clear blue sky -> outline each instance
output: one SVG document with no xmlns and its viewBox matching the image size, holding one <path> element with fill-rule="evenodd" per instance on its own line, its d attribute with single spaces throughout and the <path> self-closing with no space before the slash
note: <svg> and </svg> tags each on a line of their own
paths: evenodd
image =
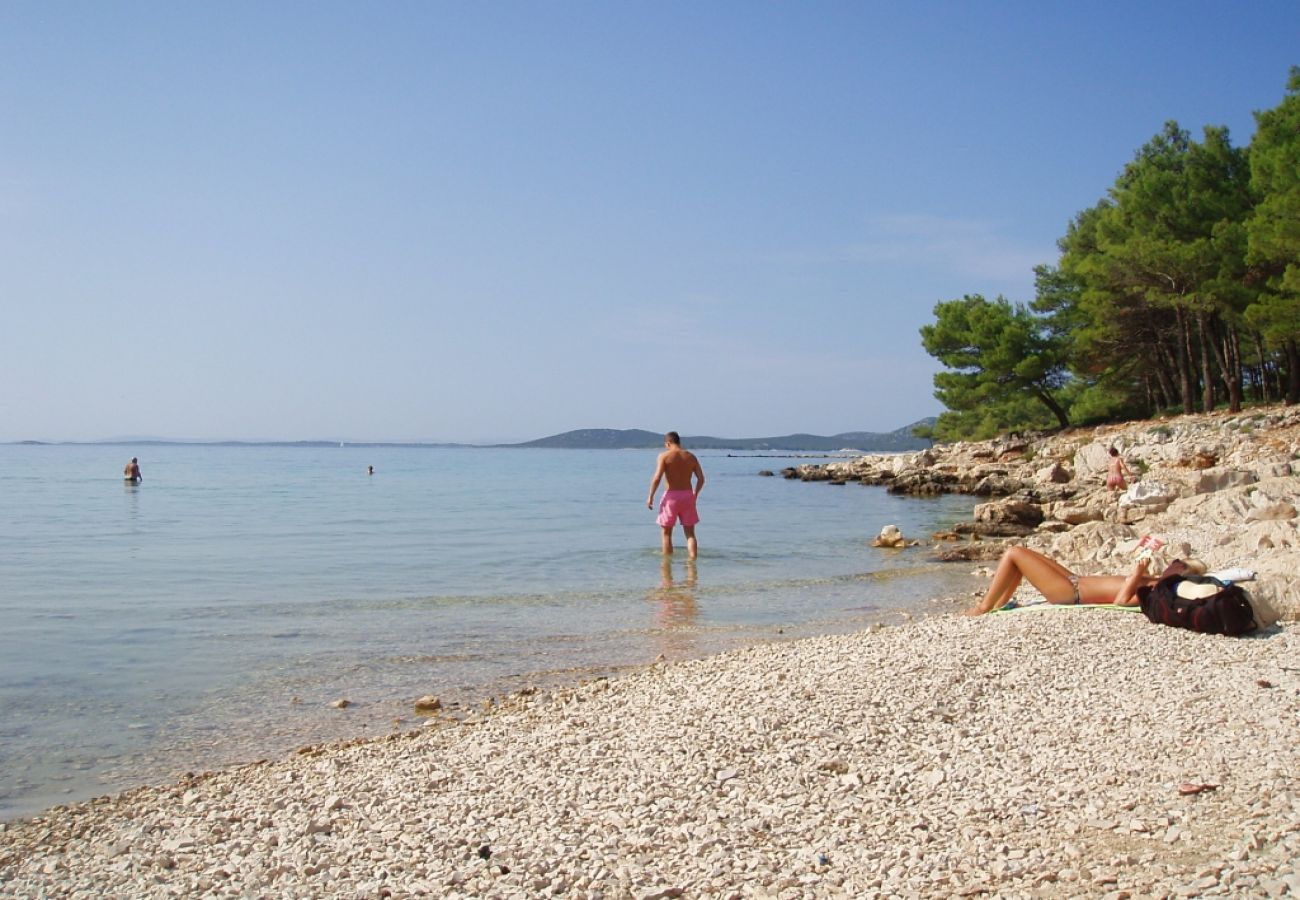
<svg viewBox="0 0 1300 900">
<path fill-rule="evenodd" d="M 1032 265 L 1056 261 L 1055 243 L 1075 213 L 1097 202 L 1135 151 L 1172 118 L 1193 132 L 1223 123 L 1243 147 L 1253 132 L 1252 112 L 1281 102 L 1290 65 L 1300 64 L 1300 4 L 1201 2 L 526 2 L 6 3 L 0 13 L 0 440 L 81 440 L 140 434 L 193 439 L 522 440 L 583 427 L 645 428 L 738 437 L 894 429 L 942 409 L 932 396 L 935 365 L 918 343 L 935 303 L 971 293 L 1032 300 Z"/>
</svg>

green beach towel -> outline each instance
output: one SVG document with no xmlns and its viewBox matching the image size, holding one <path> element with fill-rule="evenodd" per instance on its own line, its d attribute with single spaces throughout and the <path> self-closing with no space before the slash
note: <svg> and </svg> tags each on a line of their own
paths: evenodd
<svg viewBox="0 0 1300 900">
<path fill-rule="evenodd" d="M 1141 612 L 1140 606 L 1134 605 L 1130 606 L 1111 603 L 1099 604 L 1055 604 L 1044 601 L 1037 601 L 1028 603 L 1004 606 L 994 611 L 996 613 L 1008 613 L 1044 609 L 1101 609 L 1135 611 Z"/>
</svg>

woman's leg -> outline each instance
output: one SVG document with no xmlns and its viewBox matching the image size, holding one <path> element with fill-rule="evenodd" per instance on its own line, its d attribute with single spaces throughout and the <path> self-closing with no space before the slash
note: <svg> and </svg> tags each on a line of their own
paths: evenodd
<svg viewBox="0 0 1300 900">
<path fill-rule="evenodd" d="M 1072 573 L 1063 566 L 1037 552 L 1021 546 L 1014 546 L 1007 549 L 1000 560 L 989 588 L 980 604 L 969 612 L 974 615 L 985 613 L 999 608 L 1009 600 L 1025 578 L 1047 598 L 1049 602 L 1062 603 L 1070 602 L 1075 597 L 1075 588 L 1071 580 Z"/>
</svg>

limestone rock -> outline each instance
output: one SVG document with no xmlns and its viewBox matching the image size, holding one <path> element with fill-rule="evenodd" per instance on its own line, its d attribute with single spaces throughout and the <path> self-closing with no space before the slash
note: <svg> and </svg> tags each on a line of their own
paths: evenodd
<svg viewBox="0 0 1300 900">
<path fill-rule="evenodd" d="M 425 695 L 416 700 L 414 704 L 414 708 L 417 713 L 432 713 L 442 710 L 442 704 L 439 697 L 432 695 Z"/>
<path fill-rule="evenodd" d="M 878 536 L 871 541 L 872 547 L 889 548 L 901 548 L 907 546 L 907 540 L 897 525 L 886 525 L 882 529 Z"/>
<path fill-rule="evenodd" d="M 1210 468 L 1202 471 L 1195 485 L 1195 494 L 1208 493 L 1223 490 L 1227 488 L 1243 486 L 1253 484 L 1259 479 L 1254 472 L 1222 468 Z"/>
<path fill-rule="evenodd" d="M 1071 481 L 1072 477 L 1069 471 L 1059 464 L 1054 462 L 1050 465 L 1037 471 L 1034 476 L 1036 481 L 1055 484 L 1062 484 Z"/>
<path fill-rule="evenodd" d="M 1089 443 L 1078 450 L 1074 457 L 1073 466 L 1077 478 L 1081 480 L 1104 478 L 1110 461 L 1109 446 L 1101 443 Z"/>
<path fill-rule="evenodd" d="M 1000 536 L 1018 536 L 1028 534 L 1045 518 L 1042 508 L 1036 504 L 1016 499 L 1008 499 L 981 504 L 975 507 L 973 532 L 985 535 Z"/>
<path fill-rule="evenodd" d="M 1262 503 L 1258 505 L 1254 505 L 1246 512 L 1245 517 L 1247 521 L 1272 521 L 1294 519 L 1297 515 L 1297 508 L 1290 501 L 1278 501 Z"/>
<path fill-rule="evenodd" d="M 1119 501 L 1122 506 L 1141 506 L 1164 509 L 1178 496 L 1175 490 L 1163 482 L 1151 480 L 1144 480 L 1131 485 L 1125 492 Z"/>
</svg>

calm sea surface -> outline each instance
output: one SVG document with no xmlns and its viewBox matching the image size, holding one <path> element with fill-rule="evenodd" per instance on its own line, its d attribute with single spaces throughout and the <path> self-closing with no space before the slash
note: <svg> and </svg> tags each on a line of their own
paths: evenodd
<svg viewBox="0 0 1300 900">
<path fill-rule="evenodd" d="M 793 461 L 700 453 L 708 481 L 701 498 L 700 560 L 661 559 L 654 516 L 644 505 L 656 452 L 489 449 L 2 445 L 0 460 L 0 818 L 220 765 L 277 755 L 305 744 L 418 726 L 411 701 L 428 693 L 465 705 L 530 684 L 568 682 L 665 657 L 682 658 L 769 639 L 855 628 L 903 610 L 926 611 L 929 599 L 967 586 L 968 567 L 929 564 L 922 551 L 883 552 L 865 543 L 888 523 L 920 537 L 969 516 L 970 498 L 900 499 L 875 488 L 800 483 L 756 475 Z M 125 484 L 119 473 L 130 455 L 140 455 L 144 483 Z"/>
</svg>

